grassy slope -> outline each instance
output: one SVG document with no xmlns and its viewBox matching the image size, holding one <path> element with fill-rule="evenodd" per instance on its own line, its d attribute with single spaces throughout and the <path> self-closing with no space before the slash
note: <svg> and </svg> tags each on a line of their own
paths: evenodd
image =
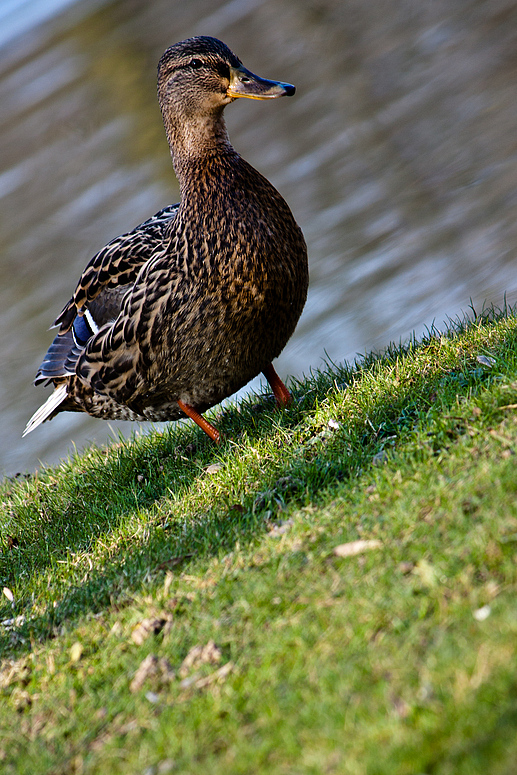
<svg viewBox="0 0 517 775">
<path fill-rule="evenodd" d="M 218 450 L 192 426 L 178 423 L 168 431 L 94 450 L 25 481 L 6 482 L 2 487 L 0 587 L 8 588 L 0 608 L 0 763 L 5 773 L 307 773 L 467 775 L 513 773 L 517 756 L 517 602 L 515 597 L 517 546 L 517 412 L 517 321 L 513 317 L 485 315 L 444 335 L 366 359 L 359 367 L 331 369 L 295 386 L 296 408 L 276 413 L 264 397 L 222 412 L 217 421 L 229 440 Z M 335 546 L 360 539 L 377 542 L 353 557 L 337 557 Z M 197 656 L 192 648 L 216 643 Z"/>
</svg>

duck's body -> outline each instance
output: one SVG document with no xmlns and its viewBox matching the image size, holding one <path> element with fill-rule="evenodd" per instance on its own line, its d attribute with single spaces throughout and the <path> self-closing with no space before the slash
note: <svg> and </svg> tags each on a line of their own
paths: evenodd
<svg viewBox="0 0 517 775">
<path fill-rule="evenodd" d="M 164 54 L 159 66 L 159 97 L 174 164 L 180 182 L 181 202 L 157 214 L 132 232 L 117 238 L 92 259 L 82 276 L 74 294 L 55 323 L 62 326 L 37 375 L 36 382 L 51 380 L 57 389 L 29 423 L 26 432 L 60 411 L 84 411 L 100 419 L 175 420 L 188 414 L 204 427 L 198 414 L 225 399 L 262 371 L 267 375 L 280 402 L 288 395 L 271 366 L 292 334 L 304 305 L 308 282 L 306 249 L 303 236 L 283 198 L 262 175 L 241 158 L 229 143 L 222 116 L 223 107 L 237 96 L 256 96 L 260 86 L 263 98 L 289 93 L 288 85 L 262 81 L 248 73 L 224 44 L 211 38 L 196 38 L 175 45 Z M 204 75 L 195 92 L 191 82 Z"/>
</svg>

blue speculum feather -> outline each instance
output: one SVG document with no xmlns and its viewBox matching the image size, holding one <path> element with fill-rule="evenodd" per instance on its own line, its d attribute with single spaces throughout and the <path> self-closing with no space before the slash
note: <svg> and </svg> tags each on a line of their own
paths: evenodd
<svg viewBox="0 0 517 775">
<path fill-rule="evenodd" d="M 73 326 L 73 331 L 75 343 L 80 347 L 84 347 L 89 339 L 90 339 L 93 333 L 85 317 L 83 316 L 77 316 L 74 321 Z"/>
</svg>

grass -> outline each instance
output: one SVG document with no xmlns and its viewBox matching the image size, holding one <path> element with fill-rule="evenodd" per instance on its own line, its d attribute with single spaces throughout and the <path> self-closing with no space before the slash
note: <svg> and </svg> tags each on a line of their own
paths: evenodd
<svg viewBox="0 0 517 775">
<path fill-rule="evenodd" d="M 294 385 L 295 405 L 276 412 L 268 396 L 256 396 L 215 416 L 227 440 L 219 449 L 190 424 L 174 424 L 166 431 L 88 451 L 29 478 L 5 481 L 1 487 L 0 642 L 0 763 L 4 773 L 190 773 L 344 773 L 352 775 L 501 775 L 514 772 L 517 759 L 517 468 L 517 321 L 514 315 L 490 311 L 377 356 L 369 356 L 353 366 L 331 366 Z M 335 548 L 358 541 L 351 556 Z"/>
</svg>

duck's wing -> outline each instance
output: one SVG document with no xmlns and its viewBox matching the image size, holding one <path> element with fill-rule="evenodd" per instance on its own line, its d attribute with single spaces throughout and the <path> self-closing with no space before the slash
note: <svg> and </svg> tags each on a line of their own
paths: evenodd
<svg viewBox="0 0 517 775">
<path fill-rule="evenodd" d="M 89 340 L 106 324 L 110 324 L 115 320 L 121 309 L 122 301 L 128 290 L 132 289 L 132 283 L 113 288 L 101 288 L 96 298 L 88 303 L 88 307 L 83 309 L 80 315 L 76 312 L 69 329 L 58 333 L 49 348 L 39 368 L 34 381 L 35 385 L 45 382 L 52 382 L 56 384 L 75 372 L 75 365 Z"/>
<path fill-rule="evenodd" d="M 179 206 L 175 204 L 161 210 L 131 231 L 112 240 L 93 257 L 86 267 L 77 285 L 72 297 L 55 320 L 54 327 L 59 327 L 61 336 L 70 331 L 76 315 L 83 316 L 90 303 L 103 291 L 127 286 L 134 282 L 141 268 L 162 245 L 168 236 L 168 232 L 172 233 L 172 224 Z M 105 321 L 98 321 L 97 325 L 101 324 Z"/>
<path fill-rule="evenodd" d="M 173 222 L 179 205 L 175 204 L 163 209 L 131 231 L 114 239 L 92 258 L 82 275 L 73 295 L 56 320 L 54 325 L 61 328 L 50 346 L 38 370 L 34 383 L 50 382 L 59 383 L 75 372 L 75 366 L 88 341 L 105 325 L 112 323 L 119 314 L 124 296 L 132 287 L 141 269 L 157 252 L 162 251 L 167 240 L 174 230 Z"/>
</svg>

